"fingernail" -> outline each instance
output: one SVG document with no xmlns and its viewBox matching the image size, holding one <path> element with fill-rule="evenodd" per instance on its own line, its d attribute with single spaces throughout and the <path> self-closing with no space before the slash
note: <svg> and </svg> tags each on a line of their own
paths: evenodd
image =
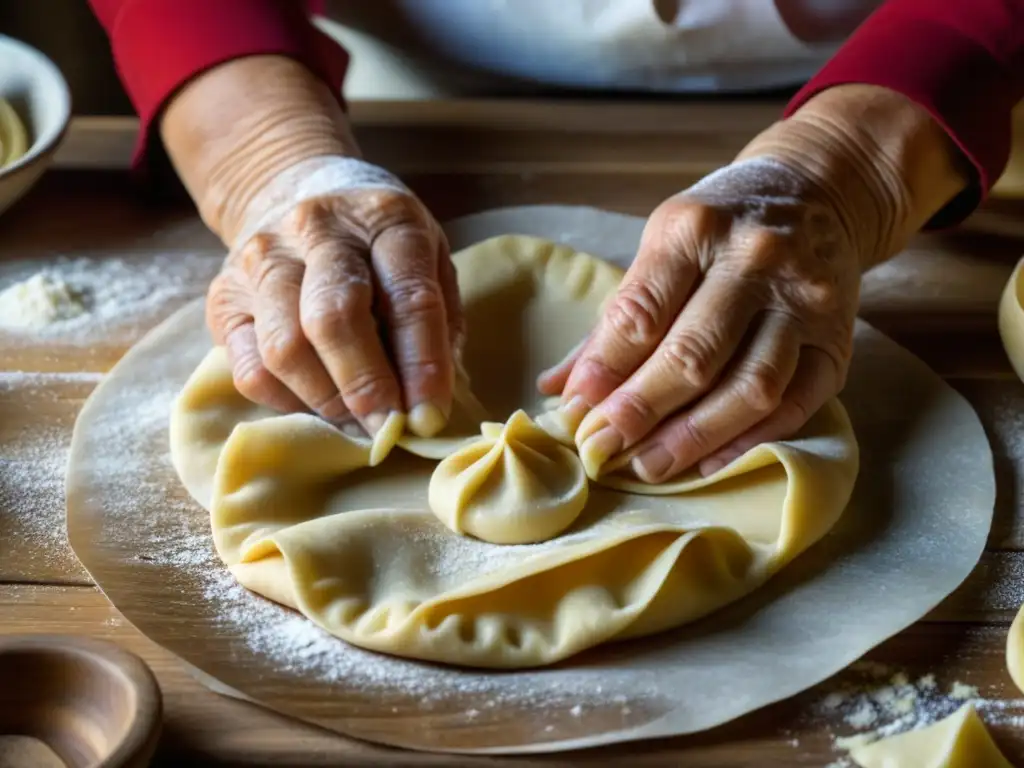
<svg viewBox="0 0 1024 768">
<path fill-rule="evenodd" d="M 371 437 L 376 436 L 387 423 L 390 419 L 402 416 L 401 412 L 392 410 L 393 411 L 383 411 L 372 413 L 362 418 L 362 423 L 364 428 Z"/>
<path fill-rule="evenodd" d="M 374 432 L 370 455 L 370 465 L 375 466 L 384 460 L 401 438 L 405 428 L 405 415 L 398 411 L 390 411 L 384 418 L 382 423 Z M 371 414 L 372 417 L 379 414 Z"/>
<path fill-rule="evenodd" d="M 649 483 L 655 483 L 660 481 L 665 473 L 670 469 L 674 461 L 673 457 L 661 444 L 656 444 L 639 453 L 630 463 L 633 473 L 642 480 Z"/>
<path fill-rule="evenodd" d="M 350 418 L 339 422 L 334 422 L 334 425 L 344 434 L 349 437 L 357 439 L 367 439 L 368 435 L 361 425 L 353 419 Z"/>
<path fill-rule="evenodd" d="M 443 430 L 449 420 L 440 407 L 432 403 L 420 403 L 412 408 L 408 415 L 407 426 L 409 430 L 421 437 L 428 438 L 434 436 Z"/>
<path fill-rule="evenodd" d="M 606 426 L 585 439 L 579 447 L 580 458 L 588 475 L 597 478 L 603 465 L 612 457 L 622 451 L 624 443 L 623 438 L 613 426 Z"/>
<path fill-rule="evenodd" d="M 727 465 L 729 461 L 719 458 L 714 458 L 703 461 L 699 466 L 700 473 L 704 478 L 714 474 L 719 471 Z"/>
<path fill-rule="evenodd" d="M 609 426 L 609 422 L 599 410 L 590 410 L 581 421 L 577 429 L 576 436 L 577 445 L 579 446 L 592 436 Z"/>
<path fill-rule="evenodd" d="M 590 410 L 589 406 L 581 395 L 575 395 L 569 399 L 569 401 L 561 404 L 559 408 L 567 417 L 581 422 Z"/>
<path fill-rule="evenodd" d="M 343 424 L 354 422 L 354 418 L 349 411 L 340 395 L 333 398 L 319 408 L 318 413 L 323 419 L 341 428 Z"/>
</svg>

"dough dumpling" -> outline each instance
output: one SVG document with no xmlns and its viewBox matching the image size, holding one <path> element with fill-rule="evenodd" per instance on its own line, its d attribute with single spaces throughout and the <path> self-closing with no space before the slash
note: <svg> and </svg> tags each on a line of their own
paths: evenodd
<svg viewBox="0 0 1024 768">
<path fill-rule="evenodd" d="M 482 438 L 450 455 L 438 465 L 430 480 L 428 495 L 430 509 L 450 529 L 495 544 L 525 544 L 548 540 L 568 528 L 584 509 L 588 496 L 588 484 L 582 465 L 573 451 L 558 442 L 520 410 L 515 412 L 504 425 L 490 422 L 481 425 Z"/>
</svg>

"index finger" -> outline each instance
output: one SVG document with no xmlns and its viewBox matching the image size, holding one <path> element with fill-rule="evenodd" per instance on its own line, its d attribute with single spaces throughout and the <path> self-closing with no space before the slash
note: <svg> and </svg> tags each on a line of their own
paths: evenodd
<svg viewBox="0 0 1024 768">
<path fill-rule="evenodd" d="M 662 216 L 650 220 L 642 238 L 637 258 L 626 273 L 614 297 L 604 310 L 598 323 L 572 367 L 562 394 L 564 401 L 569 402 L 578 396 L 591 407 L 598 405 L 632 375 L 657 347 L 691 294 L 700 275 L 699 265 L 688 242 L 689 235 L 680 236 L 679 232 L 692 230 L 678 221 L 665 222 Z"/>
</svg>

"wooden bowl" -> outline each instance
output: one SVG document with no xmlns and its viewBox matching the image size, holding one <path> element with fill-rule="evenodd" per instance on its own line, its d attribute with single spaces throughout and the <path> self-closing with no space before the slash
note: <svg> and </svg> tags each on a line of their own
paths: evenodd
<svg viewBox="0 0 1024 768">
<path fill-rule="evenodd" d="M 71 114 L 71 97 L 66 81 L 55 64 L 37 49 L 15 39 L 0 34 L 0 97 L 9 101 L 25 126 L 28 137 L 28 150 L 19 160 L 0 168 L 0 213 L 25 194 L 35 183 L 50 164 L 70 122 Z"/>
<path fill-rule="evenodd" d="M 158 742 L 162 717 L 162 701 L 158 684 L 148 667 L 137 657 L 108 642 L 65 636 L 28 635 L 0 638 L 0 734 L 30 737 L 42 742 L 69 768 L 140 768 L 149 764 Z"/>
</svg>

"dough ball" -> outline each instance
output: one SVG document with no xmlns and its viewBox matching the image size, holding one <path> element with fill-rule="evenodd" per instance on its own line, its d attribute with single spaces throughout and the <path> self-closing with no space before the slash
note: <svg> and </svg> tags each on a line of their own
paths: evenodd
<svg viewBox="0 0 1024 768">
<path fill-rule="evenodd" d="M 440 463 L 432 474 L 428 491 L 429 506 L 435 515 L 452 530 L 495 544 L 522 544 L 539 542 L 553 538 L 570 526 L 584 508 L 588 497 L 588 482 L 581 463 L 573 451 L 558 442 L 520 410 L 515 412 L 504 425 L 490 422 L 481 425 L 482 438 L 455 452 Z"/>
</svg>

